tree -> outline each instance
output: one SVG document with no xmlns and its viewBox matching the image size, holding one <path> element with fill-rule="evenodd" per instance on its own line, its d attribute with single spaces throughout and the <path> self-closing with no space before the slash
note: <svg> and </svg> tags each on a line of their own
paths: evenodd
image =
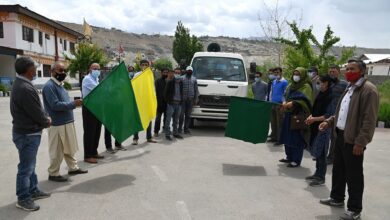
<svg viewBox="0 0 390 220">
<path fill-rule="evenodd" d="M 70 62 L 69 63 L 68 69 L 69 71 L 71 76 L 74 77 L 76 73 L 79 73 L 81 79 L 81 75 L 87 73 L 91 64 L 94 63 L 99 63 L 101 67 L 105 66 L 108 62 L 108 60 L 103 50 L 100 48 L 95 44 L 91 44 L 88 42 L 82 42 L 77 45 L 77 46 L 75 50 L 71 52 L 72 56 L 67 56 L 69 55 L 64 54 L 65 59 Z"/>
<path fill-rule="evenodd" d="M 271 42 L 275 42 L 275 39 L 285 38 L 286 39 L 290 38 L 291 31 L 288 24 L 288 21 L 291 16 L 290 15 L 292 9 L 291 4 L 283 13 L 279 5 L 279 0 L 277 0 L 274 6 L 270 6 L 263 0 L 263 6 L 264 10 L 258 14 L 258 18 L 260 26 L 266 39 Z M 278 57 L 278 63 L 280 67 L 282 62 L 283 50 L 282 45 L 278 44 L 276 46 Z M 302 19 L 302 12 L 300 17 L 295 18 L 299 21 L 303 20 Z"/>
<path fill-rule="evenodd" d="M 334 45 L 340 41 L 339 37 L 334 36 L 330 26 L 328 26 L 324 36 L 322 44 L 318 41 L 312 32 L 312 26 L 307 29 L 300 30 L 295 22 L 291 22 L 293 23 L 288 23 L 294 35 L 295 40 L 291 40 L 283 38 L 276 38 L 275 40 L 284 44 L 287 46 L 285 50 L 285 64 L 287 68 L 290 72 L 297 67 L 303 67 L 307 68 L 311 66 L 318 66 L 320 73 L 326 73 L 328 69 L 331 64 L 342 64 L 346 62 L 353 54 L 355 48 L 343 49 L 341 56 L 338 60 L 334 55 L 330 54 L 330 51 Z M 319 54 L 316 54 L 313 49 L 312 45 L 315 45 L 319 50 Z"/>
<path fill-rule="evenodd" d="M 195 35 L 190 36 L 190 32 L 188 28 L 185 28 L 181 21 L 179 21 L 175 32 L 175 38 L 173 42 L 173 56 L 177 63 L 181 64 L 183 59 L 185 66 L 189 65 L 193 56 L 196 52 L 204 50 L 203 49 L 203 45 Z"/>
<path fill-rule="evenodd" d="M 172 69 L 173 67 L 171 60 L 167 58 L 161 58 L 154 61 L 153 66 L 154 68 L 158 70 L 162 70 L 164 68 Z"/>
</svg>

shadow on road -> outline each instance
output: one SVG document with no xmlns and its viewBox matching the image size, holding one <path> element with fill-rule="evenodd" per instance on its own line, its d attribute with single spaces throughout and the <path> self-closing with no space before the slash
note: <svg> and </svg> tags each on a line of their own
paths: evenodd
<svg viewBox="0 0 390 220">
<path fill-rule="evenodd" d="M 311 174 L 311 172 L 309 168 L 302 167 L 290 168 L 286 166 L 288 164 L 278 164 L 278 172 L 280 176 L 288 176 L 293 178 L 305 180 L 303 179 Z"/>
<path fill-rule="evenodd" d="M 223 175 L 228 176 L 267 176 L 267 174 L 263 166 L 251 166 L 245 165 L 227 164 L 223 164 Z"/>
</svg>

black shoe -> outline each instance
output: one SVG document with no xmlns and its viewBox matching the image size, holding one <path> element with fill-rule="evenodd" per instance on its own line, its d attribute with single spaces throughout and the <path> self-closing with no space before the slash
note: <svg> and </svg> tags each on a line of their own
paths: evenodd
<svg viewBox="0 0 390 220">
<path fill-rule="evenodd" d="M 361 214 L 361 212 L 356 212 L 347 210 L 344 214 L 340 216 L 340 219 L 343 220 L 355 220 L 360 218 Z"/>
<path fill-rule="evenodd" d="M 172 140 L 171 136 L 166 136 L 166 140 L 171 141 L 172 141 Z"/>
<path fill-rule="evenodd" d="M 28 199 L 23 201 L 19 201 L 16 203 L 16 207 L 22 209 L 26 211 L 36 211 L 40 209 L 39 205 L 35 204 L 33 200 L 32 199 Z"/>
<path fill-rule="evenodd" d="M 320 202 L 322 204 L 334 207 L 343 207 L 344 205 L 344 201 L 337 201 L 331 198 L 326 198 L 328 199 L 321 199 Z"/>
<path fill-rule="evenodd" d="M 309 181 L 313 181 L 318 179 L 320 178 L 314 175 L 309 176 L 305 177 L 305 180 Z"/>
<path fill-rule="evenodd" d="M 271 143 L 272 142 L 278 142 L 276 141 L 278 140 L 274 139 L 270 138 L 272 139 L 270 139 L 266 141 Z"/>
<path fill-rule="evenodd" d="M 290 168 L 295 168 L 301 166 L 295 162 L 291 162 L 286 166 Z"/>
<path fill-rule="evenodd" d="M 181 135 L 177 134 L 176 134 L 172 136 L 178 139 L 183 139 L 183 137 Z"/>
<path fill-rule="evenodd" d="M 280 146 L 284 144 L 277 142 L 276 142 L 275 141 L 274 146 Z"/>
<path fill-rule="evenodd" d="M 184 134 L 190 135 L 191 134 L 190 130 L 186 130 L 185 129 Z"/>
<path fill-rule="evenodd" d="M 39 190 L 31 194 L 31 198 L 33 201 L 41 199 L 44 199 L 50 197 L 51 195 L 50 193 L 46 193 L 42 191 Z"/>
<path fill-rule="evenodd" d="M 178 134 L 182 134 L 182 130 L 180 129 L 178 129 Z"/>
<path fill-rule="evenodd" d="M 115 154 L 117 152 L 115 150 L 111 148 L 107 148 L 106 151 L 106 152 L 111 154 Z"/>
<path fill-rule="evenodd" d="M 58 176 L 49 176 L 48 180 L 50 181 L 59 182 L 67 182 L 68 180 L 67 178 L 60 175 Z"/>
<path fill-rule="evenodd" d="M 127 149 L 120 145 L 121 146 L 116 146 L 115 149 L 116 151 L 120 151 L 118 150 L 123 151 L 127 151 Z"/>
<path fill-rule="evenodd" d="M 329 165 L 333 164 L 333 159 L 328 158 L 326 162 L 328 166 Z"/>
<path fill-rule="evenodd" d="M 313 187 L 320 186 L 326 185 L 325 184 L 325 180 L 321 179 L 314 179 L 309 185 Z"/>
<path fill-rule="evenodd" d="M 279 162 L 286 163 L 290 163 L 292 161 L 285 159 L 280 159 Z"/>
<path fill-rule="evenodd" d="M 68 174 L 71 175 L 85 174 L 88 173 L 88 170 L 84 170 L 80 168 L 78 169 L 73 171 L 69 171 Z"/>
</svg>

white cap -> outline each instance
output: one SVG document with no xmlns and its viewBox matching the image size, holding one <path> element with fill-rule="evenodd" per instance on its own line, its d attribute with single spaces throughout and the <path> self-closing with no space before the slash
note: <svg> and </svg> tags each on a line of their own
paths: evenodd
<svg viewBox="0 0 390 220">
<path fill-rule="evenodd" d="M 186 71 L 193 71 L 193 68 L 191 66 L 187 66 Z"/>
</svg>

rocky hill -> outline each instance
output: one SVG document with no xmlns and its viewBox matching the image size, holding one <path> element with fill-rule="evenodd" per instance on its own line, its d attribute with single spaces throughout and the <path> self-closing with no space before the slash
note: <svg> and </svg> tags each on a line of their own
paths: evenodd
<svg viewBox="0 0 390 220">
<path fill-rule="evenodd" d="M 157 34 L 153 35 L 129 33 L 115 28 L 110 29 L 92 26 L 93 30 L 92 40 L 107 51 L 113 58 L 117 54 L 120 44 L 124 48 L 125 54 L 125 61 L 128 63 L 132 63 L 136 55 L 139 52 L 148 59 L 152 60 L 163 57 L 166 57 L 174 61 L 172 54 L 172 45 L 174 38 L 173 36 L 161 35 Z M 244 57 L 246 63 L 255 62 L 260 65 L 267 61 L 277 61 L 277 44 L 271 42 L 255 40 L 234 38 L 230 37 L 217 37 L 201 36 L 200 39 L 205 48 L 206 48 L 209 43 L 214 42 L 220 44 L 223 51 L 241 53 Z M 355 51 L 356 56 L 366 53 L 386 53 L 390 54 L 390 49 L 378 49 L 357 47 Z M 58 21 L 63 25 L 76 31 L 83 33 L 83 25 Z M 332 47 L 332 53 L 337 56 L 341 53 L 342 47 Z"/>
</svg>

